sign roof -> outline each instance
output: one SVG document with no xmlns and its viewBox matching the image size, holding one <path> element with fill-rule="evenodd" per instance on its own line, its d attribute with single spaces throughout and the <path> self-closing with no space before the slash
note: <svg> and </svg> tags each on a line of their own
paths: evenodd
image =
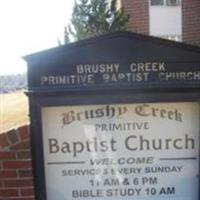
<svg viewBox="0 0 200 200">
<path fill-rule="evenodd" d="M 24 57 L 28 64 L 28 75 L 29 91 L 53 92 L 64 91 L 73 91 L 100 90 L 104 90 L 133 89 L 141 90 L 142 89 L 178 89 L 183 88 L 199 90 L 200 86 L 200 47 L 185 44 L 139 34 L 127 32 L 117 32 L 69 44 L 33 54 Z"/>
<path fill-rule="evenodd" d="M 104 35 L 76 42 L 39 52 L 24 56 L 24 59 L 29 63 L 35 63 L 39 62 L 50 63 L 53 61 L 61 60 L 70 61 L 77 58 L 77 54 L 79 56 L 79 60 L 90 59 L 100 60 L 104 59 L 105 61 L 105 56 L 114 59 L 127 59 L 127 55 L 129 57 L 141 59 L 150 58 L 154 60 L 159 58 L 160 59 L 178 60 L 187 61 L 191 60 L 194 61 L 200 61 L 200 47 L 182 43 L 159 38 L 140 34 L 129 32 L 122 31 L 124 32 L 117 32 Z"/>
</svg>

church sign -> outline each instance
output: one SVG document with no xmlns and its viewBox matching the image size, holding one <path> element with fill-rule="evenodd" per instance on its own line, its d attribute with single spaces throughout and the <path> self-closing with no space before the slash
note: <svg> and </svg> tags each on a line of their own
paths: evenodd
<svg viewBox="0 0 200 200">
<path fill-rule="evenodd" d="M 31 139 L 36 200 L 80 200 L 84 199 L 91 200 L 95 199 L 104 200 L 124 199 L 159 200 L 169 199 L 178 200 L 198 200 L 200 188 L 199 170 L 200 156 L 199 140 L 200 132 L 200 48 L 127 32 L 119 32 L 63 46 L 27 56 L 29 89 L 27 93 L 29 95 L 31 116 Z"/>
</svg>

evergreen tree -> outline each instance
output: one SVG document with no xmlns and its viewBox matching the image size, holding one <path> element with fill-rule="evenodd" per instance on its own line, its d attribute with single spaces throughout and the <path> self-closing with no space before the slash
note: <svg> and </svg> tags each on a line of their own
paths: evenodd
<svg viewBox="0 0 200 200">
<path fill-rule="evenodd" d="M 76 41 L 85 39 L 90 37 L 97 36 L 107 33 L 123 30 L 125 29 L 125 26 L 129 19 L 129 15 L 125 14 L 124 9 L 122 8 L 117 8 L 117 0 L 103 0 L 76 0 L 75 3 L 73 11 L 71 20 L 71 24 L 66 27 L 65 28 L 65 33 L 64 40 L 65 44 L 69 42 L 69 38 L 74 38 L 72 39 Z"/>
</svg>

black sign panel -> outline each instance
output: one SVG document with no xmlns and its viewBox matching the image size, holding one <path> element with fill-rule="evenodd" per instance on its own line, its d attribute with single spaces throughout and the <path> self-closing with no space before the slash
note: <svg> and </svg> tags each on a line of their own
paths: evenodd
<svg viewBox="0 0 200 200">
<path fill-rule="evenodd" d="M 119 33 L 111 35 L 104 36 L 100 39 L 93 39 L 86 41 L 73 44 L 26 57 L 26 58 L 32 65 L 29 71 L 30 75 L 29 80 L 29 88 L 32 90 L 36 89 L 41 90 L 53 89 L 58 90 L 71 90 L 75 89 L 86 90 L 99 88 L 116 90 L 115 89 L 120 88 L 125 89 L 129 88 L 134 89 L 165 88 L 177 88 L 190 87 L 199 88 L 200 84 L 200 63 L 199 48 L 166 41 L 161 39 L 150 38 L 146 36 L 140 36 L 128 33 Z"/>
<path fill-rule="evenodd" d="M 33 80 L 30 80 L 31 88 L 50 89 L 61 89 L 72 90 L 78 88 L 82 89 L 99 88 L 110 88 L 115 89 L 116 87 L 131 88 L 159 88 L 176 87 L 176 88 L 193 86 L 194 87 L 199 87 L 200 83 L 200 64 L 196 62 L 197 63 L 167 63 L 163 61 L 158 61 L 150 62 L 146 61 L 140 62 L 132 62 L 122 63 L 118 62 L 110 63 L 82 63 L 61 65 L 55 69 L 50 69 L 46 72 L 37 72 L 36 77 L 33 77 Z"/>
</svg>

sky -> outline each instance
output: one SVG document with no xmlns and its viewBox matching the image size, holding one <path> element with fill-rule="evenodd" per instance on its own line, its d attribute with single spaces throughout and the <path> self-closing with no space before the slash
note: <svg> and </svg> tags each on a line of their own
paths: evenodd
<svg viewBox="0 0 200 200">
<path fill-rule="evenodd" d="M 0 0 L 0 75 L 16 74 L 26 72 L 27 68 L 26 63 L 22 58 L 22 56 L 57 46 L 57 39 L 63 39 L 64 27 L 70 20 L 73 4 L 74 0 Z"/>
</svg>

